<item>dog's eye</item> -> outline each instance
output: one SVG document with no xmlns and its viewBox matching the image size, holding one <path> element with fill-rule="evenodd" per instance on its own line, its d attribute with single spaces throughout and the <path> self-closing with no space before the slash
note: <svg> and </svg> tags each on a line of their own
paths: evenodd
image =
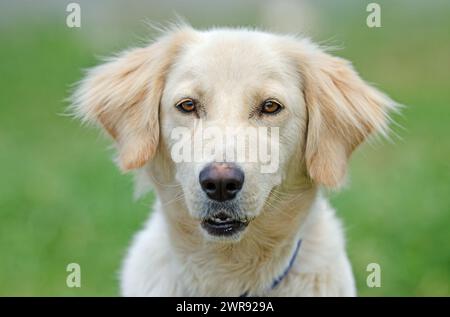
<svg viewBox="0 0 450 317">
<path fill-rule="evenodd" d="M 182 112 L 186 113 L 190 113 L 195 111 L 196 109 L 196 102 L 193 100 L 189 98 L 179 101 L 176 105 L 176 108 Z"/>
<path fill-rule="evenodd" d="M 278 102 L 272 99 L 271 99 L 264 101 L 261 106 L 261 113 L 273 115 L 279 112 L 283 109 L 282 105 Z"/>
</svg>

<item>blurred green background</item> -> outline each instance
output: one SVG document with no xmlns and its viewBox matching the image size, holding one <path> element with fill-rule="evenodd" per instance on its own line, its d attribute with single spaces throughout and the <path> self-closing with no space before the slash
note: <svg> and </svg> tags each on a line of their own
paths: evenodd
<svg viewBox="0 0 450 317">
<path fill-rule="evenodd" d="M 95 130 L 81 127 L 79 123 L 63 115 L 71 84 L 81 79 L 82 69 L 97 64 L 99 56 L 106 56 L 132 45 L 138 45 L 153 33 L 142 23 L 147 19 L 160 24 L 173 19 L 176 13 L 184 17 L 195 27 L 228 26 L 256 26 L 275 31 L 307 34 L 318 42 L 342 47 L 335 53 L 352 61 L 361 75 L 407 107 L 395 119 L 403 128 L 396 126 L 392 143 L 384 142 L 362 148 L 354 155 L 351 166 L 351 183 L 342 192 L 331 194 L 332 201 L 345 223 L 350 257 L 357 280 L 359 296 L 449 296 L 450 246 L 450 1 L 377 1 L 381 6 L 381 28 L 368 28 L 366 22 L 368 1 L 177 1 L 77 1 L 81 6 L 81 28 L 68 28 L 65 23 L 67 1 L 0 1 L 0 295 L 84 295 L 105 296 L 118 295 L 118 269 L 131 237 L 141 226 L 149 211 L 152 195 L 134 202 L 132 177 L 121 175 L 112 162 L 108 141 Z M 66 287 L 66 265 L 72 262 L 80 263 L 82 272 L 82 288 Z M 381 288 L 366 287 L 366 265 L 372 262 L 380 263 L 382 271 Z"/>
</svg>

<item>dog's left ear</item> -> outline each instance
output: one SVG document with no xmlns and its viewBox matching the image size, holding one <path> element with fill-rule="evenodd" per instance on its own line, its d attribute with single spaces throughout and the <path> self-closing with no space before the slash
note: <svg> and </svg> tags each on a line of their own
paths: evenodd
<svg viewBox="0 0 450 317">
<path fill-rule="evenodd" d="M 101 65 L 90 70 L 84 80 L 80 83 L 72 97 L 72 109 L 74 113 L 85 121 L 99 123 L 114 140 L 118 151 L 118 160 L 120 168 L 125 171 L 141 167 L 154 156 L 159 143 L 159 106 L 167 73 L 177 54 L 188 39 L 192 37 L 193 29 L 187 28 L 171 31 L 148 46 L 127 51 Z"/>
<path fill-rule="evenodd" d="M 309 47 L 303 50 L 302 56 L 297 56 L 300 63 L 300 71 L 303 82 L 302 87 L 308 115 L 308 125 L 306 138 L 305 157 L 307 170 L 310 178 L 316 183 L 331 188 L 339 187 L 345 178 L 348 160 L 354 149 L 373 133 L 386 133 L 389 120 L 388 112 L 395 107 L 396 103 L 379 91 L 362 80 L 354 70 L 350 63 L 343 59 L 329 55 L 311 44 L 307 43 Z"/>
</svg>

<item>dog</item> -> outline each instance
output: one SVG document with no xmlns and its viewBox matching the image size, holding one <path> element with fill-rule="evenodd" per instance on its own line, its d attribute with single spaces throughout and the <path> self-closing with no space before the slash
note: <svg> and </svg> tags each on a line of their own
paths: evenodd
<svg viewBox="0 0 450 317">
<path fill-rule="evenodd" d="M 120 277 L 121 295 L 128 296 L 356 296 L 356 290 L 351 265 L 346 254 L 342 225 L 326 198 L 323 191 L 339 189 L 345 182 L 348 161 L 352 152 L 371 135 L 387 135 L 391 112 L 397 108 L 394 101 L 361 79 L 348 61 L 332 55 L 308 39 L 247 29 L 219 28 L 201 31 L 182 25 L 167 30 L 148 46 L 128 50 L 90 70 L 72 94 L 72 109 L 83 121 L 95 123 L 102 127 L 113 140 L 117 150 L 117 163 L 122 171 L 134 171 L 141 183 L 150 182 L 157 197 L 150 217 L 144 228 L 135 236 L 124 261 Z M 268 173 L 261 172 L 262 162 L 223 160 L 214 155 L 194 160 L 176 161 L 171 150 L 181 141 L 173 138 L 173 130 L 182 127 L 193 137 L 200 125 L 217 127 L 222 133 L 229 128 L 278 128 L 278 168 Z M 185 146 L 192 145 L 192 140 L 180 142 Z M 216 145 L 211 137 L 205 144 Z"/>
</svg>

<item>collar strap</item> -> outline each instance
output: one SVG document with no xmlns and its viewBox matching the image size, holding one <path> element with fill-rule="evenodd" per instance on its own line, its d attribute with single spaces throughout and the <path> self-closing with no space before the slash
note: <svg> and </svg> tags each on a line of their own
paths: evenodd
<svg viewBox="0 0 450 317">
<path fill-rule="evenodd" d="M 300 239 L 299 239 L 296 246 L 295 250 L 290 260 L 288 265 L 281 275 L 274 280 L 271 286 L 271 288 L 272 290 L 276 288 L 287 275 L 291 269 L 294 263 L 296 258 L 299 251 L 302 240 Z"/>
<path fill-rule="evenodd" d="M 300 239 L 299 239 L 296 246 L 295 250 L 288 264 L 288 265 L 283 272 L 283 273 L 273 280 L 270 290 L 272 290 L 276 288 L 282 281 L 287 275 L 290 271 L 294 263 L 300 248 L 302 240 Z M 247 297 L 248 295 L 248 291 L 246 291 L 246 292 L 239 296 L 242 297 Z"/>
</svg>

